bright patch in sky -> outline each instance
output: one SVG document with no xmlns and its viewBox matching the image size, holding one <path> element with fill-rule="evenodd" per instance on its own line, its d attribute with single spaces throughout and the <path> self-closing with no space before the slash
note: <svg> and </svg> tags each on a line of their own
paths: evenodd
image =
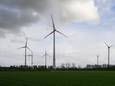
<svg viewBox="0 0 115 86">
<path fill-rule="evenodd" d="M 62 18 L 65 18 L 65 20 L 74 20 L 83 21 L 81 22 L 86 21 L 95 21 L 99 20 L 99 16 L 97 6 L 96 8 L 95 4 L 93 0 L 84 0 L 86 1 L 82 0 L 70 0 L 72 1 L 68 0 L 64 0 L 64 3 L 63 0 L 61 1 L 63 2 L 59 2 L 63 5 L 61 5 L 62 7 L 60 9 L 62 14 Z"/>
</svg>

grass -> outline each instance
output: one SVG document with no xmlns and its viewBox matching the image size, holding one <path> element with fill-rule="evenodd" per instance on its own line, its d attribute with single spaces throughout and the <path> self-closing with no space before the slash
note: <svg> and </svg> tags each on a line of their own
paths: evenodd
<svg viewBox="0 0 115 86">
<path fill-rule="evenodd" d="M 66 72 L 68 71 L 62 72 L 36 72 L 38 71 L 34 72 L 18 72 L 15 71 L 11 72 L 0 72 L 0 86 L 115 86 L 115 72 L 109 72 L 105 71 L 101 72 L 91 71 L 92 72 L 84 71 L 85 72 L 81 71 L 76 72 L 74 71 L 75 72 L 70 71 Z"/>
</svg>

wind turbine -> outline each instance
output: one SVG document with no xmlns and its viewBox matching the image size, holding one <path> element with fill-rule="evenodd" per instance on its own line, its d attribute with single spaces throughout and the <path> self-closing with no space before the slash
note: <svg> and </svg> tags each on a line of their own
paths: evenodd
<svg viewBox="0 0 115 86">
<path fill-rule="evenodd" d="M 52 34 L 53 34 L 53 68 L 56 68 L 56 64 L 55 51 L 55 42 L 56 32 L 66 37 L 68 37 L 66 35 L 57 30 L 54 22 L 53 16 L 51 16 L 52 23 L 53 31 L 49 33 L 49 34 L 44 37 L 45 38 L 46 38 Z"/>
<path fill-rule="evenodd" d="M 45 48 L 45 54 L 43 55 L 45 58 L 45 66 L 47 69 L 47 56 L 49 56 L 49 55 L 46 50 Z"/>
<path fill-rule="evenodd" d="M 19 48 L 19 49 L 24 48 L 25 50 L 25 68 L 27 65 L 27 61 L 26 63 L 27 57 L 27 49 L 29 49 L 28 44 L 28 38 L 26 38 L 26 41 L 24 46 Z"/>
<path fill-rule="evenodd" d="M 30 56 L 31 58 L 31 66 L 33 66 L 33 52 L 29 47 L 28 49 L 30 50 L 31 54 L 26 56 Z"/>
<path fill-rule="evenodd" d="M 110 65 L 110 49 L 112 46 L 113 45 L 109 45 L 105 42 L 106 47 L 107 45 L 108 51 L 108 69 Z"/>
</svg>

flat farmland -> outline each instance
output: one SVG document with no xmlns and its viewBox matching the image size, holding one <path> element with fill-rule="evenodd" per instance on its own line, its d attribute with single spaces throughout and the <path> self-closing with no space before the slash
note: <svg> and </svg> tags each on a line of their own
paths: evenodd
<svg viewBox="0 0 115 86">
<path fill-rule="evenodd" d="M 52 71 L 44 72 L 44 71 L 42 72 L 34 71 L 28 72 L 30 71 L 26 72 L 28 71 L 23 72 L 17 71 L 5 71 L 3 72 L 4 71 L 0 72 L 0 86 L 115 86 L 115 72 L 113 71 Z"/>
</svg>

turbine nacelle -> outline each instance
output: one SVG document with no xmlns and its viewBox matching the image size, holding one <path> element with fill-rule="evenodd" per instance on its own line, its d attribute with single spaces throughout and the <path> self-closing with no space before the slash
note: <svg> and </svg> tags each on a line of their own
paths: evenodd
<svg viewBox="0 0 115 86">
<path fill-rule="evenodd" d="M 53 31 L 49 33 L 49 34 L 44 37 L 45 38 L 46 38 L 52 34 L 56 32 L 66 37 L 69 37 L 67 36 L 61 32 L 57 30 L 56 29 L 54 21 L 52 14 L 51 16 L 53 27 Z"/>
<path fill-rule="evenodd" d="M 69 37 L 67 36 L 61 32 L 57 30 L 55 30 L 53 31 L 44 37 L 44 39 L 51 35 L 52 34 L 56 32 L 66 37 Z"/>
</svg>

